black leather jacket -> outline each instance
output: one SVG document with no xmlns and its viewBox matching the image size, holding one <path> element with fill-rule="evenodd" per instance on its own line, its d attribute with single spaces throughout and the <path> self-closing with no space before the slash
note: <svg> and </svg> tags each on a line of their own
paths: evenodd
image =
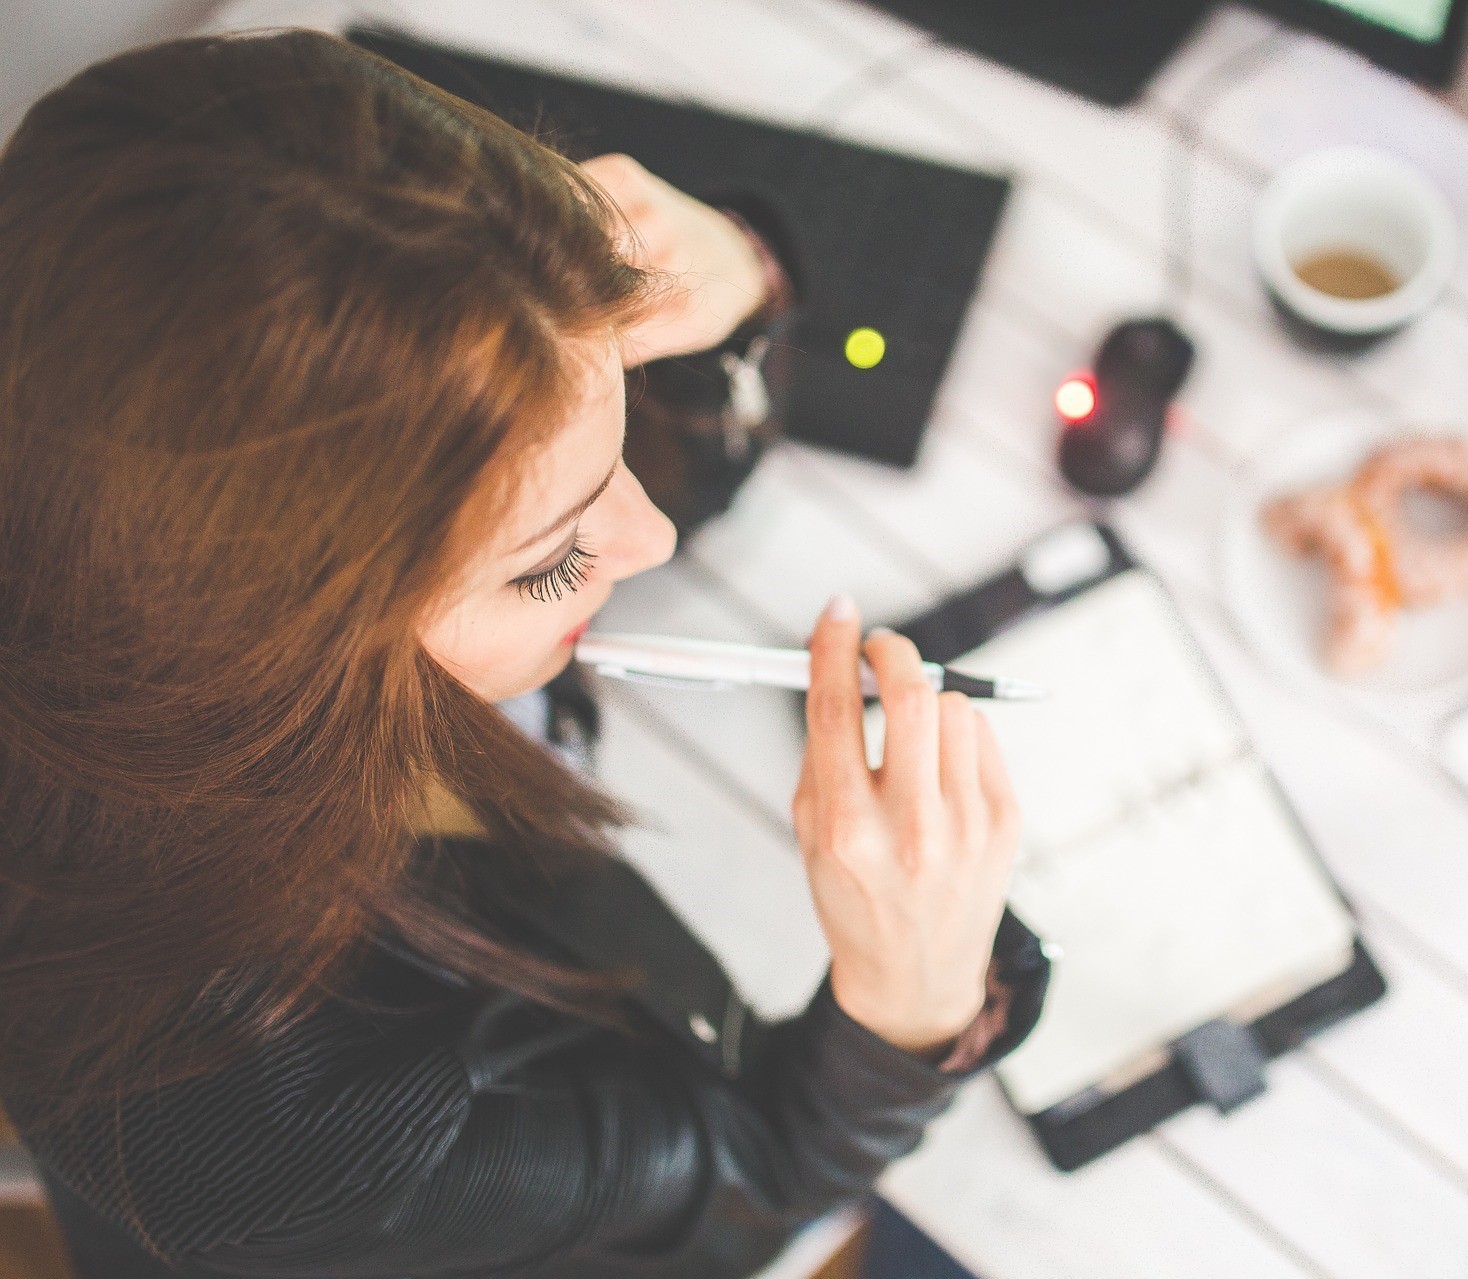
<svg viewBox="0 0 1468 1279">
<path fill-rule="evenodd" d="M 466 867 L 480 907 L 546 953 L 605 968 L 639 967 L 647 975 L 616 1031 L 514 997 L 473 992 L 387 939 L 355 983 L 352 1000 L 334 1000 L 256 1055 L 207 1080 L 172 1087 L 125 1105 L 120 1118 L 127 1184 L 106 1169 L 119 1132 L 112 1115 L 56 1133 L 29 1134 L 83 1279 L 160 1279 L 164 1276 L 380 1277 L 509 1276 L 557 1279 L 628 1276 L 711 1279 L 747 1275 L 769 1259 L 801 1223 L 863 1193 L 889 1162 L 911 1150 L 962 1081 L 877 1038 L 843 1013 L 824 984 L 802 1015 L 772 1026 L 754 1018 L 716 962 L 630 867 L 610 859 L 545 885 L 485 883 L 494 852 L 461 840 L 443 851 Z M 1007 915 L 995 951 L 995 973 L 1010 989 L 1009 1022 L 977 1068 L 1010 1050 L 1035 1024 L 1049 970 L 1032 935 Z M 127 1206 L 173 1264 L 160 1261 L 141 1244 Z"/>
</svg>

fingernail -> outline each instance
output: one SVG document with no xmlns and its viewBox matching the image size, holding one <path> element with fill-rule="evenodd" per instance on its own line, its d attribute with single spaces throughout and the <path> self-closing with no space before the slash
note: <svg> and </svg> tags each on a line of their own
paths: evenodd
<svg viewBox="0 0 1468 1279">
<path fill-rule="evenodd" d="M 890 627 L 884 625 L 871 628 L 867 633 L 867 638 L 891 635 L 895 633 Z"/>
<path fill-rule="evenodd" d="M 823 614 L 824 620 L 837 621 L 853 621 L 857 615 L 857 609 L 854 599 L 848 594 L 840 593 L 833 596 L 828 603 Z"/>
</svg>

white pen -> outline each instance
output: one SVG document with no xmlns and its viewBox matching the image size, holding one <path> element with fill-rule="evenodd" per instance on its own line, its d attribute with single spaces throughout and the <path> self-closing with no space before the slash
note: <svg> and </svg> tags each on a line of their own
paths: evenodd
<svg viewBox="0 0 1468 1279">
<path fill-rule="evenodd" d="M 732 643 L 652 635 L 586 633 L 575 643 L 575 658 L 608 677 L 673 686 L 716 688 L 758 685 L 805 691 L 810 684 L 810 657 L 808 651 L 768 648 Z M 936 691 L 958 691 L 970 697 L 1003 700 L 1038 700 L 1048 696 L 1048 690 L 1021 680 L 1005 678 L 974 678 L 933 663 L 924 662 L 921 669 Z M 861 691 L 865 697 L 877 696 L 876 675 L 864 661 L 860 668 Z"/>
</svg>

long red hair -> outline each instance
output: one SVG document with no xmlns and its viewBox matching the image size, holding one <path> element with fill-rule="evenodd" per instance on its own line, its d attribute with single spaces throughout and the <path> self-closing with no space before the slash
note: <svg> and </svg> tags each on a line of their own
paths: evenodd
<svg viewBox="0 0 1468 1279">
<path fill-rule="evenodd" d="M 575 340 L 610 332 L 645 306 L 649 282 L 615 252 L 611 210 L 569 162 L 502 122 L 333 37 L 291 33 L 165 43 L 98 64 L 36 104 L 0 157 L 0 1091 L 46 1114 L 204 1071 L 308 1009 L 343 975 L 374 931 L 386 928 L 469 980 L 566 1002 L 586 994 L 574 975 L 514 951 L 419 885 L 412 815 L 431 778 L 472 804 L 499 857 L 597 853 L 620 813 L 426 657 L 415 636 L 415 619 L 455 572 L 453 527 L 470 502 L 491 520 L 511 497 L 524 460 L 561 422 L 581 384 Z"/>
</svg>

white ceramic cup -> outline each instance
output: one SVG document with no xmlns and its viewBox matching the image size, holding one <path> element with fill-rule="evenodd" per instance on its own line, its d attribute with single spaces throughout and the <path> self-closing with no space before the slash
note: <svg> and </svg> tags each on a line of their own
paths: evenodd
<svg viewBox="0 0 1468 1279">
<path fill-rule="evenodd" d="M 1313 153 L 1284 168 L 1270 183 L 1257 206 L 1254 224 L 1254 256 L 1264 282 L 1279 303 L 1314 329 L 1350 338 L 1366 338 L 1395 330 L 1423 313 L 1435 301 L 1451 275 L 1456 257 L 1456 223 L 1446 199 L 1420 171 L 1391 155 L 1360 147 L 1340 147 Z M 1333 250 L 1354 250 L 1379 262 L 1401 282 L 1395 290 L 1377 297 L 1353 300 L 1326 293 L 1304 282 L 1293 268 L 1316 254 Z"/>
</svg>

